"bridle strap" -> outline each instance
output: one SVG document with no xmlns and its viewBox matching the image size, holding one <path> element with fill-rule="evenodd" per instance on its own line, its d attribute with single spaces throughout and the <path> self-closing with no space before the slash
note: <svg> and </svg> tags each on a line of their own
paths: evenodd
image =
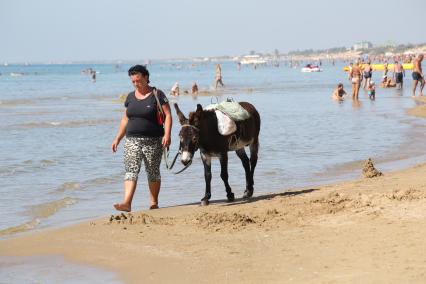
<svg viewBox="0 0 426 284">
<path fill-rule="evenodd" d="M 179 150 L 176 154 L 170 166 L 168 163 L 168 159 L 169 153 L 167 147 L 163 152 L 163 156 L 166 166 L 167 170 L 171 170 L 173 167 L 179 155 L 182 154 L 182 150 L 180 147 Z M 182 172 L 188 168 L 192 163 L 192 159 L 185 167 L 180 170 L 176 172 L 174 172 L 174 174 L 178 174 Z M 199 128 L 193 125 L 187 124 L 185 124 L 181 126 L 184 127 L 190 127 L 199 132 Z"/>
<path fill-rule="evenodd" d="M 181 126 L 184 127 L 191 127 L 196 130 L 199 131 L 199 128 L 193 125 L 188 124 L 184 124 L 184 125 Z"/>
</svg>

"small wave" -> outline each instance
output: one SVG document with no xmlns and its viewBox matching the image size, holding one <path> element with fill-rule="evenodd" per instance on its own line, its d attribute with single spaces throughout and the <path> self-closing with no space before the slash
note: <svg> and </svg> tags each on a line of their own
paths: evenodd
<svg viewBox="0 0 426 284">
<path fill-rule="evenodd" d="M 44 159 L 40 161 L 40 165 L 43 167 L 51 165 L 57 163 L 55 162 L 57 161 Z"/>
<path fill-rule="evenodd" d="M 34 219 L 30 221 L 23 224 L 21 224 L 17 226 L 7 228 L 3 230 L 0 230 L 0 237 L 11 235 L 18 233 L 24 232 L 35 228 L 40 222 L 40 220 L 38 219 Z"/>
<path fill-rule="evenodd" d="M 26 128 L 44 128 L 63 127 L 67 127 L 71 128 L 83 126 L 93 126 L 105 124 L 115 123 L 118 121 L 115 119 L 92 119 L 94 120 L 72 121 L 61 121 L 39 122 L 31 122 L 22 124 L 18 124 L 12 125 L 13 127 Z"/>
<path fill-rule="evenodd" d="M 0 236 L 6 236 L 31 230 L 37 227 L 41 223 L 41 219 L 50 217 L 51 216 L 61 209 L 72 205 L 78 202 L 79 199 L 68 197 L 62 199 L 40 204 L 32 206 L 28 209 L 26 213 L 32 217 L 31 221 L 21 224 L 17 226 L 10 227 L 0 231 Z"/>
<path fill-rule="evenodd" d="M 90 180 L 87 181 L 87 184 L 88 186 L 93 185 L 100 185 L 112 183 L 117 181 L 117 177 L 106 177 L 104 178 L 97 178 Z"/>
<path fill-rule="evenodd" d="M 80 183 L 76 182 L 66 182 L 59 186 L 57 190 L 57 191 L 61 192 L 77 190 L 81 188 L 81 187 Z"/>
<path fill-rule="evenodd" d="M 0 106 L 9 107 L 24 105 L 34 104 L 32 100 L 28 100 L 18 99 L 16 100 L 0 100 Z"/>
<path fill-rule="evenodd" d="M 0 166 L 0 177 L 7 176 L 11 176 L 22 173 L 26 173 L 31 172 L 37 169 L 43 169 L 49 166 L 53 165 L 57 163 L 58 162 L 54 160 L 50 160 L 45 159 L 38 161 L 39 162 L 32 160 L 26 160 L 21 163 L 22 164 L 17 164 L 5 166 Z"/>
<path fill-rule="evenodd" d="M 78 199 L 69 197 L 65 197 L 65 198 L 44 203 L 32 206 L 27 210 L 27 214 L 32 216 L 35 218 L 33 219 L 47 218 L 53 215 L 58 211 L 63 208 L 70 206 L 78 202 Z"/>
</svg>

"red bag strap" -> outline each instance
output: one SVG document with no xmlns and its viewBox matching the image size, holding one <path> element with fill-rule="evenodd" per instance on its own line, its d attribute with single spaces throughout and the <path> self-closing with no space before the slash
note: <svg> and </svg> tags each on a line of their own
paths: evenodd
<svg viewBox="0 0 426 284">
<path fill-rule="evenodd" d="M 157 103 L 158 112 L 159 110 L 160 112 L 164 117 L 164 112 L 161 106 L 161 104 L 158 97 L 157 89 L 154 86 L 153 91 L 153 93 Z"/>
</svg>

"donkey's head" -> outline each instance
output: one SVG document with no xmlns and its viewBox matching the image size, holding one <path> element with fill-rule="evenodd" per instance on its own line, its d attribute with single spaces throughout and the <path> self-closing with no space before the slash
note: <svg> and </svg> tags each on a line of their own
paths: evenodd
<svg viewBox="0 0 426 284">
<path fill-rule="evenodd" d="M 199 132 L 200 120 L 203 110 L 200 104 L 197 105 L 197 111 L 189 113 L 189 119 L 186 118 L 179 108 L 177 103 L 175 103 L 174 106 L 180 123 L 182 127 L 179 134 L 180 142 L 180 151 L 182 152 L 181 161 L 184 165 L 186 165 L 191 162 L 194 154 L 199 148 Z"/>
</svg>

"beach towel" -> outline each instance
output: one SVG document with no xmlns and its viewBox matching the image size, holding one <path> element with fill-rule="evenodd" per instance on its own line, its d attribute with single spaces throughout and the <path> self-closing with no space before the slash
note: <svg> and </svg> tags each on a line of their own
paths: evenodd
<svg viewBox="0 0 426 284">
<path fill-rule="evenodd" d="M 215 110 L 216 115 L 218 122 L 218 130 L 220 134 L 225 136 L 234 133 L 237 129 L 236 123 L 228 116 L 221 111 L 219 110 Z"/>
</svg>

